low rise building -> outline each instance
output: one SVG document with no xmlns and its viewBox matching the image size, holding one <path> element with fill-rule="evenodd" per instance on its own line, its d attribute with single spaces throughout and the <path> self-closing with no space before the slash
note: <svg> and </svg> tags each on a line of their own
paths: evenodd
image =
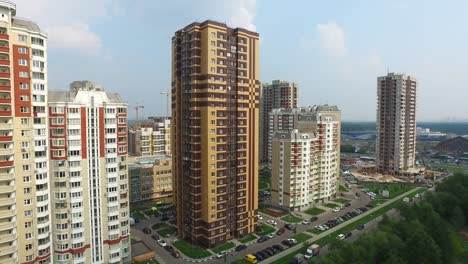
<svg viewBox="0 0 468 264">
<path fill-rule="evenodd" d="M 145 201 L 151 201 L 169 203 L 173 203 L 172 176 L 172 159 L 170 156 L 162 155 L 154 156 L 136 158 L 131 158 L 129 166 L 130 188 L 130 202 L 133 203 Z"/>
<path fill-rule="evenodd" d="M 170 132 L 171 128 L 171 119 L 168 117 L 150 117 L 149 119 L 141 123 L 139 128 L 129 128 L 129 149 L 130 155 L 135 156 L 171 155 L 171 136 Z"/>
</svg>

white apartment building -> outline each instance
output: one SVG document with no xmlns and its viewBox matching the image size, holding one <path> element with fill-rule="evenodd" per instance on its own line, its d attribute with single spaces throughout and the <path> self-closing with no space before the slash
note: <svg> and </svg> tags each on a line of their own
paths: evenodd
<svg viewBox="0 0 468 264">
<path fill-rule="evenodd" d="M 54 263 L 129 263 L 131 258 L 130 252 L 129 195 L 127 160 L 127 105 L 118 94 L 107 92 L 100 86 L 88 81 L 78 81 L 71 83 L 69 91 L 57 92 L 49 92 L 50 132 L 51 145 L 50 150 L 53 204 L 52 208 L 54 241 Z"/>
<path fill-rule="evenodd" d="M 285 129 L 276 131 L 273 136 L 271 147 L 272 185 L 271 189 L 273 202 L 292 211 L 300 211 L 308 209 L 316 203 L 322 203 L 330 200 L 335 197 L 337 191 L 340 166 L 340 142 L 341 114 L 337 107 L 324 105 L 306 108 L 288 109 L 279 109 L 274 113 L 283 120 L 291 119 L 296 121 L 289 124 L 294 128 L 289 129 L 289 125 L 284 124 Z"/>
</svg>

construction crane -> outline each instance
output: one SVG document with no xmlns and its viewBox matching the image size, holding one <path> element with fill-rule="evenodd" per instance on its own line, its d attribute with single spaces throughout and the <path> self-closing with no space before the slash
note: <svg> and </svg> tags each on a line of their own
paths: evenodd
<svg viewBox="0 0 468 264">
<path fill-rule="evenodd" d="M 135 129 L 139 129 L 140 128 L 139 117 L 139 111 L 140 109 L 144 109 L 144 106 L 140 105 L 136 105 L 132 106 L 129 106 L 135 110 L 136 116 Z"/>
</svg>

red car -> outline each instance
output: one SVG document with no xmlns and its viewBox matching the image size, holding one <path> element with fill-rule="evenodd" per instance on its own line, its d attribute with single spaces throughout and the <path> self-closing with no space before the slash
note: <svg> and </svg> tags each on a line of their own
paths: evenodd
<svg viewBox="0 0 468 264">
<path fill-rule="evenodd" d="M 283 228 L 282 228 L 278 229 L 279 230 L 275 233 L 278 235 L 282 235 L 285 231 L 285 229 Z"/>
</svg>

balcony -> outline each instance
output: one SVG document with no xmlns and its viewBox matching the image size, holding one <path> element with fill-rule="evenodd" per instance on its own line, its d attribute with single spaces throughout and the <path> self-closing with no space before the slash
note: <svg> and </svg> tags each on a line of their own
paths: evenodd
<svg viewBox="0 0 468 264">
<path fill-rule="evenodd" d="M 9 148 L 3 149 L 0 148 L 0 155 L 13 155 L 14 153 L 14 149 L 10 148 L 12 149 Z M 4 141 L 2 140 L 0 140 L 0 141 Z"/>
<path fill-rule="evenodd" d="M 5 243 L 6 243 L 16 240 L 17 236 L 17 234 L 5 234 L 1 236 L 0 237 L 0 244 Z"/>
<path fill-rule="evenodd" d="M 16 222 L 2 222 L 4 223 L 0 223 L 0 231 L 2 231 L 12 229 L 16 227 Z"/>
<path fill-rule="evenodd" d="M 0 130 L 9 130 L 13 129 L 13 124 L 7 123 L 0 123 Z"/>
<path fill-rule="evenodd" d="M 0 110 L 0 116 L 10 116 L 8 117 L 12 116 L 12 111 L 10 110 L 4 111 L 6 110 Z"/>
<path fill-rule="evenodd" d="M 7 206 L 15 204 L 15 198 L 1 198 L 0 201 L 0 206 Z"/>
<path fill-rule="evenodd" d="M 8 34 L 0 33 L 0 39 L 7 40 L 9 40 L 9 35 Z"/>
<path fill-rule="evenodd" d="M 4 65 L 9 66 L 10 64 L 10 60 L 6 59 L 0 59 L 0 65 Z"/>
<path fill-rule="evenodd" d="M 14 256 L 10 258 L 6 258 L 0 259 L 0 264 L 7 264 L 14 263 L 18 263 L 18 259 L 17 256 Z"/>
<path fill-rule="evenodd" d="M 0 256 L 3 256 L 13 254 L 17 251 L 16 250 L 15 246 L 2 246 L 4 247 L 0 247 Z M 17 263 L 15 262 L 14 262 L 11 259 L 9 260 L 13 262 L 4 262 L 5 263 Z"/>
<path fill-rule="evenodd" d="M 11 185 L 3 185 L 1 186 L 0 187 L 0 193 L 10 193 L 15 191 L 15 186 Z"/>
</svg>

